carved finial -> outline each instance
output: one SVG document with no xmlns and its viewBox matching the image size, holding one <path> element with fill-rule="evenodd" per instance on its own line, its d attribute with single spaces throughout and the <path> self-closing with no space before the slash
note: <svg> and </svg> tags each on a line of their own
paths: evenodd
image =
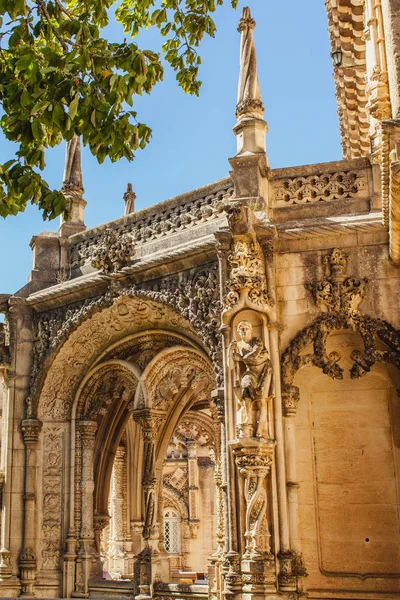
<svg viewBox="0 0 400 600">
<path fill-rule="evenodd" d="M 124 215 L 126 216 L 134 212 L 135 210 L 135 206 L 136 194 L 133 192 L 131 183 L 129 183 L 128 182 L 126 191 L 123 196 L 123 197 L 125 204 L 125 208 Z"/>
<path fill-rule="evenodd" d="M 65 165 L 62 187 L 62 192 L 69 196 L 72 193 L 82 195 L 84 191 L 82 178 L 81 159 L 81 144 L 79 135 L 74 134 L 71 140 L 67 143 Z"/>
<path fill-rule="evenodd" d="M 255 113 L 259 117 L 263 115 L 264 109 L 262 101 L 257 71 L 256 52 L 253 37 L 253 31 L 256 25 L 255 20 L 251 17 L 250 8 L 244 6 L 238 29 L 241 34 L 240 65 L 240 70 L 237 105 L 236 114 L 237 118 L 246 113 L 252 115 Z"/>
<path fill-rule="evenodd" d="M 69 214 L 67 220 L 61 215 L 61 224 L 59 234 L 63 237 L 67 237 L 86 229 L 84 222 L 84 210 L 86 203 L 83 197 L 84 190 L 82 179 L 81 156 L 81 144 L 80 137 L 74 134 L 71 140 L 67 143 L 65 165 L 63 180 L 61 190 L 67 199 L 69 206 Z"/>
<path fill-rule="evenodd" d="M 241 35 L 240 54 L 240 69 L 236 113 L 237 122 L 233 129 L 237 139 L 237 157 L 253 155 L 264 155 L 264 167 L 268 165 L 266 158 L 266 142 L 265 135 L 268 129 L 267 125 L 263 118 L 264 112 L 259 83 L 257 70 L 256 53 L 253 36 L 253 31 L 256 24 L 251 15 L 249 7 L 244 7 L 238 29 Z M 241 193 L 240 196 L 262 196 L 257 190 L 257 193 Z M 232 163 L 235 180 L 235 164 Z M 235 187 L 240 187 L 236 182 Z"/>
</svg>

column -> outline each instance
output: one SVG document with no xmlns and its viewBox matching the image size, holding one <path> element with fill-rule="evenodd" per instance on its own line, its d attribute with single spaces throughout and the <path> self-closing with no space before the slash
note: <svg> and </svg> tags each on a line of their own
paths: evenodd
<svg viewBox="0 0 400 600">
<path fill-rule="evenodd" d="M 82 589 L 80 590 L 86 598 L 88 594 L 88 585 L 90 574 L 92 558 L 93 558 L 92 552 L 94 541 L 94 524 L 93 503 L 94 481 L 94 452 L 95 438 L 97 427 L 96 421 L 85 420 L 80 422 L 82 457 L 81 486 L 81 503 L 82 507 L 80 536 L 82 549 L 80 553 L 80 558 L 82 562 Z"/>
<path fill-rule="evenodd" d="M 248 438 L 242 438 L 232 446 L 241 481 L 240 490 L 240 510 L 241 532 L 243 548 L 241 566 L 243 585 L 242 591 L 248 599 L 264 599 L 266 594 L 272 594 L 277 591 L 276 580 L 276 567 L 274 557 L 271 552 L 270 539 L 271 535 L 269 525 L 271 511 L 268 506 L 267 479 L 274 458 L 275 444 L 273 440 Z"/>
<path fill-rule="evenodd" d="M 195 537 L 199 522 L 199 509 L 198 505 L 199 499 L 198 497 L 199 493 L 199 488 L 197 454 L 197 445 L 196 441 L 188 441 L 186 444 L 188 452 L 188 479 L 189 501 L 189 525 L 191 532 L 191 537 Z"/>
<path fill-rule="evenodd" d="M 287 585 L 300 587 L 297 584 L 297 578 L 307 575 L 302 559 L 299 530 L 298 509 L 298 491 L 299 485 L 297 481 L 296 453 L 295 430 L 295 419 L 299 397 L 299 392 L 298 388 L 294 388 L 289 392 L 285 392 L 282 396 L 282 402 L 284 419 L 285 441 L 286 461 L 287 469 L 286 473 L 287 477 L 288 509 L 290 538 L 291 558 L 283 577 L 284 581 Z"/>
<path fill-rule="evenodd" d="M 124 447 L 120 445 L 117 450 L 115 457 L 112 471 L 111 484 L 111 542 L 112 546 L 109 555 L 112 560 L 112 573 L 120 578 L 124 573 L 125 569 L 124 561 L 125 557 L 124 548 L 125 537 L 124 508 L 124 473 L 126 452 Z"/>
<path fill-rule="evenodd" d="M 21 596 L 28 597 L 35 597 L 34 588 L 37 567 L 35 547 L 36 545 L 35 540 L 37 533 L 36 506 L 36 450 L 39 434 L 42 424 L 38 419 L 29 418 L 22 421 L 21 429 L 26 450 L 25 453 L 25 482 L 24 505 L 24 546 L 21 552 L 19 562 L 21 582 Z"/>
</svg>

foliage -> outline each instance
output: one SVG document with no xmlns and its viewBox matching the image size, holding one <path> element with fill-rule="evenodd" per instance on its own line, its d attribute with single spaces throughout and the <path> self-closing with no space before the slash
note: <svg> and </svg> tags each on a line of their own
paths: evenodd
<svg viewBox="0 0 400 600">
<path fill-rule="evenodd" d="M 174 68 L 179 85 L 186 92 L 198 95 L 200 86 L 198 71 L 202 60 L 196 50 L 205 35 L 214 36 L 215 25 L 211 15 L 224 0 L 122 0 L 115 11 L 116 0 L 0 0 L 0 99 L 2 111 L 1 127 L 7 139 L 19 144 L 16 158 L 0 165 L 0 215 L 4 217 L 23 211 L 29 201 L 37 204 L 45 218 L 53 218 L 66 210 L 65 198 L 60 192 L 51 190 L 39 173 L 45 166 L 45 150 L 73 137 L 74 132 L 81 137 L 101 164 L 107 156 L 113 161 L 125 158 L 132 161 L 136 149 L 145 147 L 151 135 L 149 127 L 138 121 L 136 112 L 132 109 L 134 95 L 151 92 L 153 86 L 163 78 L 162 57 Z M 102 30 L 108 23 L 111 14 L 122 25 L 126 34 L 133 38 L 144 28 L 156 26 L 165 38 L 161 56 L 150 50 L 141 50 L 135 42 L 113 43 L 102 37 Z M 234 8 L 238 0 L 230 0 Z"/>
</svg>

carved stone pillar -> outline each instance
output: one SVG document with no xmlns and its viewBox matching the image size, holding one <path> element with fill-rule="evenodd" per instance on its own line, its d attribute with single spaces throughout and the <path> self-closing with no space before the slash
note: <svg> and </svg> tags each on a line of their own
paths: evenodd
<svg viewBox="0 0 400 600">
<path fill-rule="evenodd" d="M 94 524 L 93 503 L 94 481 L 94 452 L 95 438 L 97 427 L 96 421 L 84 420 L 80 422 L 82 455 L 81 488 L 81 503 L 82 507 L 81 518 L 81 529 L 80 533 L 81 545 L 80 559 L 82 562 L 82 581 L 83 587 L 81 591 L 86 598 L 88 594 L 88 584 L 94 551 Z"/>
<path fill-rule="evenodd" d="M 124 475 L 126 452 L 124 446 L 120 445 L 117 450 L 114 461 L 111 480 L 111 537 L 111 549 L 109 555 L 113 563 L 112 571 L 120 576 L 124 573 L 124 561 L 125 557 L 124 546 L 126 536 L 124 518 L 124 504 L 125 500 L 124 487 Z"/>
<path fill-rule="evenodd" d="M 159 551 L 164 554 L 168 553 L 167 552 L 165 546 L 164 518 L 164 504 L 163 487 L 161 484 L 159 488 L 158 503 L 158 521 L 160 525 L 159 528 Z"/>
<path fill-rule="evenodd" d="M 276 569 L 274 557 L 271 552 L 270 541 L 270 521 L 271 517 L 268 505 L 267 476 L 273 461 L 275 443 L 271 440 L 256 440 L 252 438 L 242 438 L 232 446 L 235 460 L 240 476 L 240 517 L 242 542 L 244 546 L 241 563 L 241 569 L 243 584 L 243 594 L 246 594 L 246 598 L 264 598 L 266 594 L 276 592 Z"/>
<path fill-rule="evenodd" d="M 199 523 L 199 509 L 198 505 L 199 499 L 198 497 L 199 493 L 199 479 L 197 457 L 197 443 L 194 441 L 190 441 L 186 443 L 188 451 L 188 478 L 189 500 L 189 524 L 191 529 L 192 537 Z"/>
<path fill-rule="evenodd" d="M 35 540 L 37 528 L 36 513 L 36 448 L 42 423 L 36 419 L 30 418 L 22 421 L 21 429 L 25 445 L 25 482 L 24 505 L 24 546 L 21 552 L 19 561 L 21 581 L 21 596 L 28 597 L 35 597 L 34 588 L 37 565 L 35 547 Z"/>
<path fill-rule="evenodd" d="M 153 585 L 156 580 L 165 580 L 169 575 L 169 565 L 168 558 L 160 554 L 159 547 L 159 541 L 160 535 L 158 518 L 159 514 L 158 507 L 158 489 L 155 465 L 155 441 L 162 416 L 148 409 L 141 409 L 132 412 L 134 420 L 140 424 L 143 438 L 143 468 L 142 472 L 143 524 L 142 536 L 145 542 L 145 547 L 138 555 L 138 559 L 135 568 L 141 598 L 150 598 L 153 593 Z"/>
<path fill-rule="evenodd" d="M 142 481 L 143 489 L 144 519 L 142 536 L 146 540 L 158 540 L 159 536 L 159 530 L 157 518 L 158 517 L 157 506 L 157 483 L 155 473 L 155 446 L 154 442 L 155 436 L 155 431 L 149 427 L 144 427 L 142 430 L 144 442 L 144 462 L 143 477 Z"/>
<path fill-rule="evenodd" d="M 288 512 L 290 539 L 290 546 L 291 552 L 281 553 L 280 558 L 281 567 L 279 578 L 281 589 L 289 591 L 298 589 L 297 577 L 301 576 L 305 574 L 305 570 L 302 563 L 298 519 L 298 490 L 296 462 L 295 427 L 295 419 L 299 397 L 299 392 L 297 388 L 294 388 L 290 391 L 282 394 L 282 404 L 284 420 L 286 463 L 288 508 Z"/>
<path fill-rule="evenodd" d="M 95 547 L 96 571 L 96 576 L 100 578 L 103 576 L 103 567 L 102 554 L 103 550 L 102 545 L 102 538 L 103 530 L 109 525 L 110 519 L 110 515 L 106 514 L 102 514 L 94 513 L 94 525 Z"/>
</svg>

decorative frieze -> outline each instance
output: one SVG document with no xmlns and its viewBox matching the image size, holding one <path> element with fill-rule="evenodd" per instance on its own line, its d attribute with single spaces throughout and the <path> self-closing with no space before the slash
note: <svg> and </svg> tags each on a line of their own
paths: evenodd
<svg viewBox="0 0 400 600">
<path fill-rule="evenodd" d="M 280 208 L 296 205 L 304 205 L 343 200 L 359 197 L 368 189 L 366 176 L 364 172 L 350 170 L 306 176 L 290 177 L 282 179 L 274 180 L 272 186 L 272 193 L 273 207 Z"/>
<path fill-rule="evenodd" d="M 140 245 L 162 238 L 208 222 L 223 216 L 226 197 L 231 197 L 233 193 L 233 184 L 230 179 L 226 179 L 211 187 L 209 192 L 198 198 L 193 199 L 188 196 L 185 202 L 169 201 L 168 206 L 163 211 L 159 208 L 146 210 L 144 216 L 140 217 L 140 213 L 131 215 L 128 222 L 124 221 L 118 222 L 112 227 L 116 234 L 127 234 L 131 236 L 135 244 Z M 97 245 L 103 234 L 104 228 L 90 236 L 83 234 L 76 243 L 72 242 L 69 257 L 71 268 L 79 267 L 83 265 L 90 248 Z"/>
</svg>

